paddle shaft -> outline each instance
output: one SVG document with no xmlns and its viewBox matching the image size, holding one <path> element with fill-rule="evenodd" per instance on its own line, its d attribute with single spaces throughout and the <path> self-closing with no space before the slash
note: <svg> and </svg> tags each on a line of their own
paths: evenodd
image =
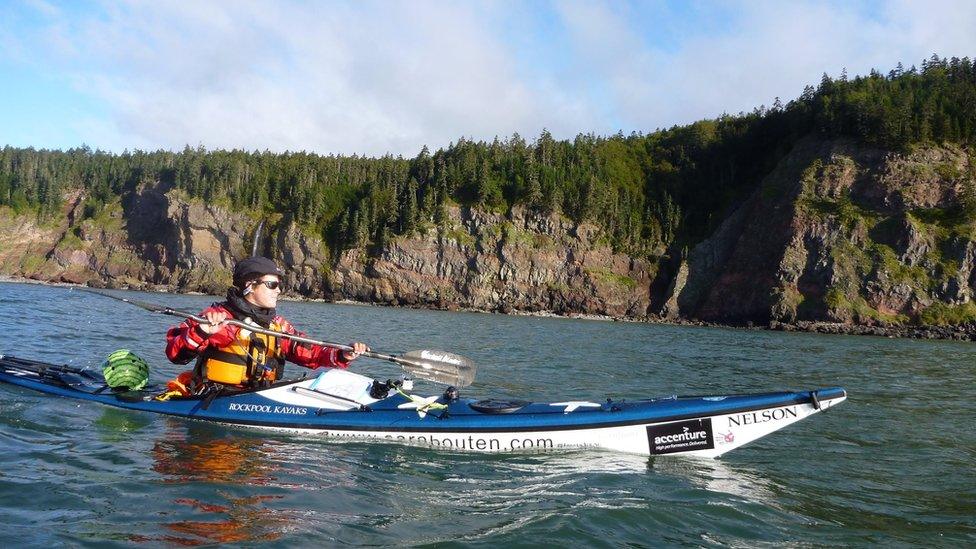
<svg viewBox="0 0 976 549">
<path fill-rule="evenodd" d="M 470 360 L 451 353 L 425 351 L 412 351 L 402 356 L 391 355 L 369 351 L 360 354 L 365 357 L 397 363 L 412 375 L 435 382 L 464 387 L 473 383 L 476 367 Z M 314 339 L 298 335 L 267 329 L 233 319 L 226 319 L 224 323 L 262 334 L 314 345 L 335 348 L 345 351 L 356 351 L 352 346 Z M 171 308 L 156 305 L 89 289 L 81 289 L 84 291 L 130 304 L 151 312 L 190 319 L 201 324 L 210 324 L 209 320 L 195 315 Z"/>
<path fill-rule="evenodd" d="M 294 334 L 267 329 L 256 325 L 249 324 L 233 319 L 225 319 L 223 323 L 261 334 L 288 339 L 299 342 L 320 346 L 331 347 L 346 351 L 355 351 L 352 346 L 314 339 Z M 110 297 L 139 307 L 152 312 L 189 319 L 201 324 L 210 324 L 209 320 L 195 315 L 167 307 L 162 307 L 122 297 L 114 296 L 100 292 L 92 292 L 106 297 Z M 396 356 L 368 351 L 360 354 L 366 357 L 414 366 L 412 362 L 406 361 Z"/>
<path fill-rule="evenodd" d="M 253 332 L 319 346 L 332 347 L 345 351 L 355 351 L 352 346 L 331 342 L 323 341 L 284 332 L 280 332 L 245 323 L 234 319 L 226 319 L 222 323 L 239 327 Z M 163 314 L 185 318 L 193 320 L 201 324 L 210 324 L 209 320 L 198 316 L 168 308 L 162 308 L 162 310 L 154 311 Z M 402 360 L 395 356 L 367 351 L 359 354 L 371 358 L 385 360 L 393 362 L 398 362 Z"/>
</svg>

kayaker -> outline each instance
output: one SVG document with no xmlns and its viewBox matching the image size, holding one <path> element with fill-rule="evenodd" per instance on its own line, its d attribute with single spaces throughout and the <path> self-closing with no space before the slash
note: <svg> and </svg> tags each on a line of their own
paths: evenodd
<svg viewBox="0 0 976 549">
<path fill-rule="evenodd" d="M 287 320 L 276 314 L 277 301 L 281 291 L 281 272 L 272 259 L 254 256 L 238 262 L 233 270 L 233 286 L 229 288 L 224 302 L 214 304 L 199 315 L 210 323 L 198 323 L 189 319 L 169 329 L 167 336 L 166 355 L 175 364 L 186 364 L 196 359 L 193 371 L 184 372 L 168 384 L 170 389 L 185 395 L 197 394 L 211 387 L 241 388 L 266 386 L 282 377 L 285 359 L 309 368 L 330 367 L 345 368 L 362 353 L 370 349 L 362 342 L 351 343 L 352 351 L 295 342 L 289 339 L 254 333 L 225 322 L 229 318 L 268 329 L 302 336 Z"/>
</svg>

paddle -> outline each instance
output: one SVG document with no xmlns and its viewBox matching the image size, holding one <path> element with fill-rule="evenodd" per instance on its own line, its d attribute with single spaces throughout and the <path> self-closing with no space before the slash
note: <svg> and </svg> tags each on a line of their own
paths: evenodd
<svg viewBox="0 0 976 549">
<path fill-rule="evenodd" d="M 398 356 L 369 351 L 361 354 L 366 357 L 393 362 L 400 365 L 405 371 L 418 378 L 457 387 L 465 387 L 473 383 L 477 367 L 471 360 L 462 356 L 444 351 L 424 350 L 416 350 Z M 271 330 L 232 319 L 223 321 L 228 324 L 262 334 L 320 346 L 331 347 L 346 351 L 354 351 L 353 347 L 347 345 L 319 340 Z M 203 324 L 210 324 L 207 319 L 178 310 L 81 287 L 82 291 L 113 299 L 130 304 L 151 312 L 190 319 Z"/>
</svg>

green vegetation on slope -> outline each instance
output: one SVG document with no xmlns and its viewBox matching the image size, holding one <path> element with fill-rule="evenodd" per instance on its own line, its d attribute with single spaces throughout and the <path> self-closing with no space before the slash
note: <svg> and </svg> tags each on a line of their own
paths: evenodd
<svg viewBox="0 0 976 549">
<path fill-rule="evenodd" d="M 5 147 L 0 153 L 0 203 L 19 213 L 33 212 L 45 219 L 58 214 L 65 189 L 85 189 L 82 219 L 94 217 L 123 193 L 157 183 L 180 190 L 189 197 L 261 215 L 288 214 L 304 227 L 322 235 L 333 249 L 381 245 L 389 238 L 444 223 L 446 206 L 455 203 L 502 211 L 517 205 L 598 224 L 614 249 L 641 256 L 658 255 L 672 245 L 694 244 L 710 233 L 732 207 L 746 197 L 800 137 L 813 134 L 829 137 L 848 136 L 884 147 L 899 148 L 930 141 L 976 142 L 976 71 L 971 60 L 931 58 L 920 69 L 899 67 L 885 75 L 874 71 L 867 77 L 831 79 L 825 75 L 817 88 L 810 86 L 795 100 L 744 113 L 648 133 L 602 137 L 581 134 L 571 141 L 556 141 L 546 130 L 531 144 L 518 135 L 488 143 L 463 139 L 431 154 L 426 147 L 413 159 L 323 156 L 301 152 L 210 151 L 187 148 L 180 152 L 128 152 L 118 155 L 82 148 L 62 152 Z"/>
</svg>

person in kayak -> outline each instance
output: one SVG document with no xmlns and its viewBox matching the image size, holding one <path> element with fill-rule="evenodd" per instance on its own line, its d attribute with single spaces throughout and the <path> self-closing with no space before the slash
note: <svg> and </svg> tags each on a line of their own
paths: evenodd
<svg viewBox="0 0 976 549">
<path fill-rule="evenodd" d="M 189 319 L 169 329 L 167 333 L 166 355 L 172 363 L 185 364 L 196 358 L 195 369 L 182 373 L 168 384 L 170 390 L 185 395 L 196 394 L 213 387 L 236 389 L 267 386 L 282 377 L 285 359 L 309 368 L 330 367 L 345 368 L 362 353 L 370 349 L 362 342 L 351 343 L 352 351 L 341 351 L 335 348 L 295 342 L 289 339 L 259 334 L 225 323 L 230 318 L 274 331 L 304 336 L 282 317 L 275 314 L 277 301 L 281 291 L 281 272 L 271 259 L 254 256 L 236 263 L 233 273 L 233 286 L 228 289 L 226 301 L 214 304 L 200 314 L 209 323 L 199 323 Z"/>
</svg>

